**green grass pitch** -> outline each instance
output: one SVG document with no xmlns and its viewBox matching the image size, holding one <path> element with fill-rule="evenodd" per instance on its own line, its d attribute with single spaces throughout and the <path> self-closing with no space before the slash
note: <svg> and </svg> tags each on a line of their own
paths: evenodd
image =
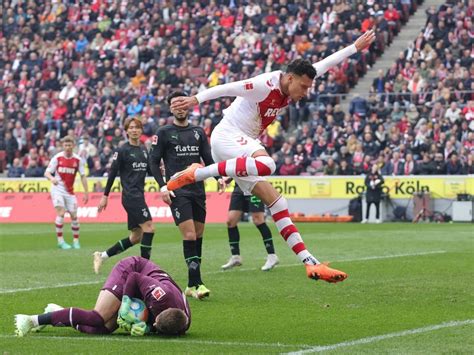
<svg viewBox="0 0 474 355">
<path fill-rule="evenodd" d="M 393 224 L 371 225 L 341 224 L 298 224 L 308 249 L 323 261 L 328 260 L 349 274 L 349 279 L 339 284 L 315 282 L 306 278 L 304 269 L 272 226 L 280 266 L 269 272 L 259 271 L 265 260 L 265 252 L 259 232 L 252 224 L 242 223 L 241 228 L 241 249 L 244 265 L 234 270 L 223 272 L 219 268 L 230 257 L 225 225 L 207 225 L 203 250 L 203 280 L 212 292 L 210 298 L 203 301 L 190 300 L 193 322 L 188 335 L 180 338 L 147 337 L 133 338 L 119 331 L 107 337 L 85 335 L 68 328 L 47 327 L 43 332 L 20 338 L 14 336 L 13 315 L 17 313 L 37 314 L 50 302 L 89 309 L 94 306 L 97 294 L 108 273 L 119 257 L 139 254 L 138 246 L 106 262 L 102 274 L 96 276 L 92 270 L 92 252 L 102 250 L 128 234 L 125 225 L 82 224 L 81 229 L 82 250 L 56 250 L 53 224 L 0 225 L 0 305 L 0 348 L 4 354 L 31 353 L 57 354 L 74 353 L 269 353 L 398 353 L 474 353 L 474 282 L 473 273 L 474 229 L 472 224 Z M 157 225 L 152 258 L 170 273 L 181 286 L 185 286 L 187 271 L 183 260 L 181 239 L 174 225 Z M 64 230 L 66 241 L 72 240 L 68 224 Z"/>
</svg>

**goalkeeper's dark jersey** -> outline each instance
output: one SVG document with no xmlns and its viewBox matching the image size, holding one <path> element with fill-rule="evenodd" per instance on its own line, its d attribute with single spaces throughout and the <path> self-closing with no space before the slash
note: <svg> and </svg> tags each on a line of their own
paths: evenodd
<svg viewBox="0 0 474 355">
<path fill-rule="evenodd" d="M 148 172 L 150 172 L 148 161 L 148 154 L 146 149 L 143 145 L 137 146 L 132 145 L 127 142 L 114 153 L 113 160 L 104 194 L 104 195 L 108 195 L 116 176 L 119 175 L 122 187 L 122 199 L 128 199 L 143 198 L 144 192 L 145 179 Z"/>
<path fill-rule="evenodd" d="M 193 163 L 201 163 L 201 158 L 206 166 L 214 163 L 211 154 L 211 149 L 206 135 L 202 127 L 190 125 L 183 127 L 172 125 L 168 125 L 158 129 L 157 133 L 153 138 L 152 150 L 150 154 L 151 158 L 150 163 L 152 172 L 155 179 L 162 188 L 165 184 L 160 168 L 160 163 L 163 158 L 167 182 L 174 173 L 185 169 Z M 174 192 L 178 195 L 194 195 L 199 194 L 204 195 L 204 185 L 202 181 L 182 187 Z"/>
</svg>

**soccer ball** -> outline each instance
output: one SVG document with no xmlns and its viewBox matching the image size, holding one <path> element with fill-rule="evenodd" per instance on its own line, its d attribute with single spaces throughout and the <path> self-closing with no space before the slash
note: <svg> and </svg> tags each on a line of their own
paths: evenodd
<svg viewBox="0 0 474 355">
<path fill-rule="evenodd" d="M 132 298 L 131 301 L 132 301 L 130 305 L 129 315 L 131 316 L 138 321 L 142 321 L 147 322 L 149 314 L 149 312 L 144 302 L 140 299 L 136 298 Z"/>
</svg>

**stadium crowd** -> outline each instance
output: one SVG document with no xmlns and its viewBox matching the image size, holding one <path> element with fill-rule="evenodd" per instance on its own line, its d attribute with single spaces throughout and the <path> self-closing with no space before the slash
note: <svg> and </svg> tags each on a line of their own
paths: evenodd
<svg viewBox="0 0 474 355">
<path fill-rule="evenodd" d="M 419 4 L 412 0 L 374 1 L 285 1 L 164 1 L 141 0 L 47 1 L 5 0 L 0 11 L 3 24 L 0 34 L 0 155 L 0 172 L 5 164 L 11 177 L 41 177 L 50 159 L 60 148 L 59 140 L 70 133 L 78 140 L 77 152 L 86 160 L 90 176 L 104 176 L 109 168 L 114 149 L 125 141 L 122 125 L 126 117 L 140 117 L 144 124 L 143 140 L 148 146 L 157 128 L 168 123 L 170 114 L 165 98 L 174 89 L 179 88 L 192 94 L 218 84 L 247 78 L 263 72 L 283 68 L 286 63 L 298 57 L 307 58 L 314 62 L 353 42 L 361 33 L 375 26 L 378 38 L 370 50 L 352 57 L 317 81 L 306 99 L 291 105 L 261 136 L 277 163 L 279 175 L 307 174 L 348 175 L 366 173 L 373 162 L 379 163 L 384 174 L 473 174 L 474 124 L 472 27 L 473 3 L 458 1 L 428 10 L 426 27 L 386 74 L 382 72 L 374 82 L 371 97 L 354 97 L 348 113 L 341 111 L 338 94 L 345 94 L 368 69 L 391 41 Z M 222 110 L 231 102 L 229 98 L 196 108 L 191 113 L 193 124 L 202 125 L 208 136 L 222 117 Z"/>
</svg>

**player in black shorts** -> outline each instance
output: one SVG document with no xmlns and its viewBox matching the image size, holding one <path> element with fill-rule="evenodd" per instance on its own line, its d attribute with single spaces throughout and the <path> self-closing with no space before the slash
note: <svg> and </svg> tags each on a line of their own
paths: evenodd
<svg viewBox="0 0 474 355">
<path fill-rule="evenodd" d="M 272 269 L 279 263 L 279 259 L 275 253 L 271 231 L 265 221 L 265 206 L 261 200 L 256 196 L 246 196 L 242 191 L 237 184 L 236 184 L 231 196 L 227 222 L 230 249 L 232 255 L 227 263 L 221 266 L 225 270 L 242 265 L 242 259 L 240 255 L 240 234 L 237 226 L 244 212 L 250 212 L 252 220 L 262 236 L 264 245 L 268 254 L 266 262 L 261 268 L 262 271 L 268 271 Z"/>
<path fill-rule="evenodd" d="M 213 164 L 208 138 L 201 127 L 189 125 L 187 110 L 170 111 L 174 117 L 173 124 L 159 128 L 153 140 L 150 162 L 152 173 L 160 187 L 163 201 L 170 205 L 173 217 L 183 237 L 183 251 L 188 270 L 188 285 L 185 291 L 186 296 L 202 299 L 209 296 L 210 292 L 203 283 L 200 270 L 202 253 L 202 239 L 206 214 L 206 199 L 203 181 L 194 183 L 172 192 L 168 192 L 160 167 L 161 160 L 163 160 L 167 180 L 175 173 L 184 169 L 194 163 L 200 163 L 202 159 L 206 165 Z M 187 95 L 182 92 L 174 92 L 168 98 L 169 105 L 174 98 Z M 226 185 L 222 179 L 218 178 L 221 191 Z"/>
<path fill-rule="evenodd" d="M 144 190 L 145 180 L 147 173 L 151 173 L 148 161 L 148 153 L 146 148 L 141 144 L 140 139 L 143 132 L 143 123 L 137 118 L 126 119 L 124 126 L 129 141 L 117 150 L 113 156 L 113 160 L 104 194 L 99 204 L 98 209 L 99 213 L 107 207 L 108 200 L 108 196 L 116 176 L 120 174 L 120 180 L 122 187 L 122 204 L 127 213 L 128 219 L 128 228 L 131 232 L 129 236 L 119 241 L 114 245 L 105 251 L 101 252 L 96 251 L 94 254 L 94 271 L 98 273 L 102 264 L 107 258 L 120 253 L 141 241 L 141 256 L 147 259 L 150 259 L 154 229 L 152 221 L 152 217 L 145 201 Z"/>
</svg>

